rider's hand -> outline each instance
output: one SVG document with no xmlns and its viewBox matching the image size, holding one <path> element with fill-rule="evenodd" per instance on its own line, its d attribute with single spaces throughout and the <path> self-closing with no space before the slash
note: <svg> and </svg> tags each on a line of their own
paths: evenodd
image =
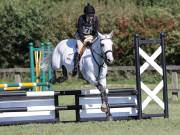
<svg viewBox="0 0 180 135">
<path fill-rule="evenodd" d="M 93 39 L 93 36 L 89 35 L 87 36 L 85 36 L 85 40 L 83 41 L 88 42 L 89 41 L 90 43 Z"/>
<path fill-rule="evenodd" d="M 92 43 L 88 41 L 86 44 L 86 46 L 90 46 Z"/>
</svg>

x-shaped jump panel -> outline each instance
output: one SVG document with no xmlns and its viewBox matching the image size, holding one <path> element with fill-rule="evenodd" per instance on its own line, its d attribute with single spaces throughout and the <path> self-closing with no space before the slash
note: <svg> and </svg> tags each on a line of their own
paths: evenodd
<svg viewBox="0 0 180 135">
<path fill-rule="evenodd" d="M 146 92 L 148 96 L 142 103 L 142 110 L 144 110 L 152 99 L 163 109 L 164 109 L 164 104 L 162 100 L 157 96 L 158 92 L 163 88 L 163 81 L 162 79 L 153 91 L 146 85 L 141 81 L 141 89 Z M 146 61 L 140 68 L 140 74 L 141 74 L 151 65 L 159 74 L 163 76 L 163 71 L 161 67 L 155 62 L 155 59 L 161 54 L 162 50 L 161 49 L 161 45 L 154 53 L 151 57 L 143 50 L 139 47 L 139 53 Z"/>
<path fill-rule="evenodd" d="M 160 33 L 160 39 L 143 39 L 141 38 L 137 35 L 135 35 L 134 40 L 135 49 L 136 67 L 136 82 L 138 93 L 139 113 L 139 118 L 147 117 L 157 117 L 161 116 L 168 117 L 168 103 L 167 86 L 166 67 L 165 58 L 165 54 L 164 37 L 164 33 Z M 152 90 L 145 84 L 143 82 L 141 79 L 141 75 L 147 70 L 149 66 L 152 66 L 162 77 L 162 79 L 156 87 Z M 144 113 L 143 115 L 143 111 L 148 105 L 153 99 L 164 111 L 164 113 L 162 114 L 153 114 L 155 113 L 145 115 Z M 141 48 L 141 46 L 146 45 L 153 45 L 156 44 L 160 44 L 160 45 L 156 51 L 150 56 Z M 142 89 L 148 96 L 144 99 L 146 100 L 142 101 L 141 92 Z M 156 63 L 155 61 L 158 56 L 160 56 L 161 54 L 161 66 Z M 157 95 L 163 88 L 163 100 L 160 99 Z M 144 59 L 146 62 L 142 65 L 140 65 L 140 57 L 144 58 Z"/>
</svg>

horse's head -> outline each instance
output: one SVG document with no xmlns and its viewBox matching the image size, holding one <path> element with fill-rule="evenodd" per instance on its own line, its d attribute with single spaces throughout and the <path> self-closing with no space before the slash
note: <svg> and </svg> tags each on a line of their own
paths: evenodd
<svg viewBox="0 0 180 135">
<path fill-rule="evenodd" d="M 100 33 L 98 33 L 98 34 L 100 38 L 100 44 L 104 59 L 107 64 L 112 64 L 112 63 L 114 60 L 112 51 L 112 47 L 113 43 L 112 40 L 113 32 L 109 33 L 111 34 L 104 34 L 104 35 Z"/>
</svg>

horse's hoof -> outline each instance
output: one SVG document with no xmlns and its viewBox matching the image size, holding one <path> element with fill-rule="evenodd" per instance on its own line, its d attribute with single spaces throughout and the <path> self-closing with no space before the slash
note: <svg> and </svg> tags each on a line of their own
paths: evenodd
<svg viewBox="0 0 180 135">
<path fill-rule="evenodd" d="M 77 71 L 73 71 L 72 74 L 73 77 L 77 75 Z"/>
<path fill-rule="evenodd" d="M 101 111 L 103 112 L 107 112 L 108 110 L 108 109 L 107 105 L 103 103 L 101 106 Z"/>
<path fill-rule="evenodd" d="M 113 121 L 113 117 L 111 116 L 109 116 L 105 119 L 108 121 Z"/>
<path fill-rule="evenodd" d="M 78 67 L 75 67 L 72 72 L 72 76 L 76 76 L 77 75 L 79 70 Z"/>
</svg>

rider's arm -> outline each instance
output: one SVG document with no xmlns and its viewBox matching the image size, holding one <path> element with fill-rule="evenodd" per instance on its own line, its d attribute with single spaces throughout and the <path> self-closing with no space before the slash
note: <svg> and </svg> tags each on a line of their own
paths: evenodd
<svg viewBox="0 0 180 135">
<path fill-rule="evenodd" d="M 79 35 L 81 41 L 84 41 L 85 37 L 84 39 L 83 28 L 83 24 L 82 26 L 83 21 L 83 17 L 81 15 L 78 20 L 77 29 L 77 31 Z"/>
</svg>

